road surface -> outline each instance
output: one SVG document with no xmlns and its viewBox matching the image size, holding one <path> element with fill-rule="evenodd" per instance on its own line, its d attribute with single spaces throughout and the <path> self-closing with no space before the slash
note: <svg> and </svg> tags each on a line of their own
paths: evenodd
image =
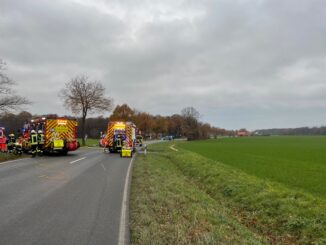
<svg viewBox="0 0 326 245">
<path fill-rule="evenodd" d="M 125 187 L 128 168 L 131 163 L 130 158 L 120 158 L 118 154 L 106 154 L 97 149 L 84 148 L 65 156 L 48 156 L 22 159 L 15 161 L 0 163 L 0 244 L 25 244 L 55 245 L 62 244 L 117 244 L 128 243 L 128 228 L 124 234 L 125 222 L 120 227 L 122 216 L 126 220 L 128 216 L 121 215 Z"/>
</svg>

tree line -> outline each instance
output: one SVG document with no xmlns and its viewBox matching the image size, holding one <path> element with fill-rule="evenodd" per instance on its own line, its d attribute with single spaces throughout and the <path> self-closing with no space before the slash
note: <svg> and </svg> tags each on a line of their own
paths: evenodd
<svg viewBox="0 0 326 245">
<path fill-rule="evenodd" d="M 131 121 L 135 123 L 142 136 L 146 138 L 157 139 L 168 135 L 177 138 L 181 138 L 185 137 L 190 140 L 201 139 L 205 139 L 219 136 L 232 135 L 234 132 L 212 126 L 210 124 L 201 122 L 198 118 L 199 114 L 194 108 L 188 107 L 182 110 L 180 114 L 175 114 L 170 116 L 152 115 L 146 112 L 142 112 L 132 108 L 126 104 L 121 105 L 117 105 L 110 116 L 108 117 L 99 116 L 86 118 L 85 123 L 85 129 L 84 133 L 88 135 L 89 138 L 99 138 L 101 134 L 107 132 L 108 121 Z M 0 116 L 0 126 L 5 127 L 7 132 L 17 133 L 25 123 L 33 118 L 42 117 L 53 118 L 60 117 L 56 114 L 36 115 L 26 111 L 23 111 L 17 114 L 6 112 Z M 83 136 L 81 130 L 78 130 L 78 137 L 82 138 Z M 79 117 L 80 118 L 76 118 L 80 126 L 83 119 Z M 64 117 L 73 118 L 73 116 L 67 115 Z"/>
<path fill-rule="evenodd" d="M 219 135 L 227 135 L 231 132 L 224 129 L 215 127 L 207 123 L 204 123 L 199 120 L 199 112 L 195 108 L 191 107 L 187 107 L 182 110 L 180 114 L 175 114 L 170 116 L 152 115 L 149 113 L 140 111 L 133 109 L 126 104 L 116 106 L 109 118 L 110 121 L 115 121 L 119 120 L 126 121 L 133 121 L 140 130 L 142 135 L 147 138 L 159 138 L 163 136 L 170 135 L 176 138 L 185 137 L 190 140 L 201 139 L 205 139 L 211 137 L 216 137 Z"/>
<path fill-rule="evenodd" d="M 254 131 L 254 135 L 326 135 L 326 126 L 323 126 L 319 127 L 309 127 L 289 128 L 282 128 L 266 129 L 258 130 Z"/>
</svg>

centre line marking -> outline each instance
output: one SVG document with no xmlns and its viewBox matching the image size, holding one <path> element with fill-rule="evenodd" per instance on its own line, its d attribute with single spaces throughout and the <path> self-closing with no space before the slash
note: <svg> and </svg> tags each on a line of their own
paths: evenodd
<svg viewBox="0 0 326 245">
<path fill-rule="evenodd" d="M 78 159 L 71 162 L 69 163 L 72 164 L 73 164 L 79 161 L 86 159 L 86 157 L 84 157 L 79 159 Z"/>
<path fill-rule="evenodd" d="M 104 170 L 105 172 L 106 170 L 106 169 L 104 165 L 103 164 L 102 162 L 101 165 Z"/>
</svg>

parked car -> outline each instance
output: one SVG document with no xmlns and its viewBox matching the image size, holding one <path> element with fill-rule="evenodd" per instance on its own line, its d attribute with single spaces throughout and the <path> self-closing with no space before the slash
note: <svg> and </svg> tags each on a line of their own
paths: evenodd
<svg viewBox="0 0 326 245">
<path fill-rule="evenodd" d="M 173 136 L 165 136 L 160 139 L 162 140 L 173 140 Z"/>
</svg>

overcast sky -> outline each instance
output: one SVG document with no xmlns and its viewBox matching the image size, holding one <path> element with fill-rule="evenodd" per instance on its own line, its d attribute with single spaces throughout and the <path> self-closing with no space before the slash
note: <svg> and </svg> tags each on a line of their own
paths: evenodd
<svg viewBox="0 0 326 245">
<path fill-rule="evenodd" d="M 0 57 L 7 62 L 7 74 L 17 82 L 16 91 L 35 103 L 25 109 L 34 113 L 49 113 L 68 114 L 57 95 L 59 91 L 70 78 L 80 74 L 87 74 L 91 79 L 99 80 L 105 85 L 107 94 L 114 99 L 115 105 L 125 103 L 136 109 L 154 114 L 170 115 L 181 111 L 183 107 L 194 106 L 201 114 L 201 120 L 228 129 L 244 128 L 253 129 L 279 127 L 317 126 L 326 125 L 326 0 L 191 0 L 187 1 L 177 0 L 156 1 L 122 0 L 110 1 L 104 0 L 0 0 Z"/>
</svg>

